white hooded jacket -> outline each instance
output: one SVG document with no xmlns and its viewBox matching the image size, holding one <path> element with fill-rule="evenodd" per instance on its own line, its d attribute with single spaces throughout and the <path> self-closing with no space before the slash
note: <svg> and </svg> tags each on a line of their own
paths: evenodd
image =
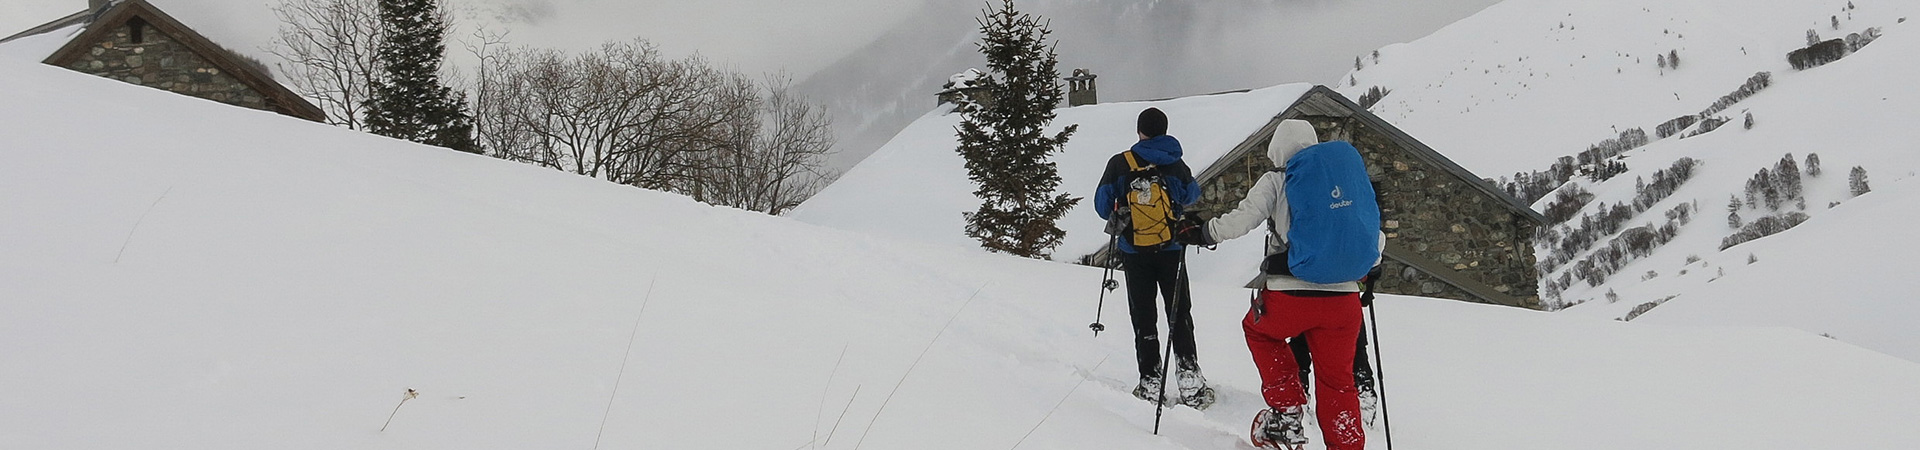
<svg viewBox="0 0 1920 450">
<path fill-rule="evenodd" d="M 1207 222 L 1205 231 L 1214 241 L 1224 241 L 1241 237 L 1258 228 L 1264 223 L 1270 224 L 1271 235 L 1267 241 L 1265 255 L 1273 255 L 1285 252 L 1289 248 L 1286 238 L 1290 225 L 1290 214 L 1284 188 L 1285 174 L 1273 170 L 1262 176 L 1233 211 Z M 1316 132 L 1310 123 L 1300 120 L 1285 120 L 1279 124 L 1269 145 L 1267 155 L 1276 167 L 1283 167 L 1291 157 L 1306 148 L 1320 143 Z M 1311 283 L 1291 276 L 1263 274 L 1247 284 L 1249 288 L 1263 287 L 1272 291 L 1307 290 L 1341 292 L 1359 292 L 1360 288 L 1357 282 L 1326 284 Z M 1379 242 L 1384 252 L 1385 236 L 1382 232 Z"/>
</svg>

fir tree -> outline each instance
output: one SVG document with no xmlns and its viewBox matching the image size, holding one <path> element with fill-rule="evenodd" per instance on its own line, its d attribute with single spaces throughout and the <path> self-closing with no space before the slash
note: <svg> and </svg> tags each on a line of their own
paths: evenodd
<svg viewBox="0 0 1920 450">
<path fill-rule="evenodd" d="M 1851 169 L 1849 179 L 1850 193 L 1856 197 L 1864 194 L 1870 192 L 1870 187 L 1868 183 L 1867 173 L 1862 166 L 1856 166 Z"/>
<path fill-rule="evenodd" d="M 1803 183 L 1798 165 L 1792 155 L 1788 153 L 1775 166 L 1772 179 L 1777 185 L 1776 189 L 1780 192 L 1784 199 L 1793 199 L 1798 200 L 1803 198 Z"/>
<path fill-rule="evenodd" d="M 991 74 L 977 84 L 989 93 L 993 101 L 963 108 L 958 150 L 983 202 L 977 211 L 964 214 L 967 233 L 989 250 L 1033 258 L 1048 258 L 1065 234 L 1055 222 L 1080 200 L 1055 191 L 1061 180 L 1049 155 L 1061 151 L 1077 125 L 1048 137 L 1044 132 L 1063 96 L 1053 46 L 1046 42 L 1051 30 L 1041 20 L 1016 10 L 1012 0 L 1005 0 L 999 9 L 984 11 L 984 17 L 978 20 L 983 41 L 976 45 L 986 58 Z"/>
<path fill-rule="evenodd" d="M 1817 177 L 1821 173 L 1820 160 L 1817 153 L 1809 153 L 1806 158 L 1805 170 L 1806 170 L 1808 176 L 1813 176 Z"/>
<path fill-rule="evenodd" d="M 377 57 L 385 68 L 384 78 L 375 83 L 368 103 L 367 130 L 376 134 L 474 153 L 480 152 L 472 134 L 473 127 L 464 96 L 441 84 L 439 73 L 445 53 L 444 37 L 447 29 L 435 0 L 378 0 L 384 38 Z"/>
</svg>

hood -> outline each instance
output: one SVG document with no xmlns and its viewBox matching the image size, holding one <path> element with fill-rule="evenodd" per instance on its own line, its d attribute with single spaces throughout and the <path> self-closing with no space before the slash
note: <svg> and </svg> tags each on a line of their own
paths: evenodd
<svg viewBox="0 0 1920 450">
<path fill-rule="evenodd" d="M 1170 164 L 1180 160 L 1183 153 L 1182 147 L 1178 140 L 1168 134 L 1140 141 L 1134 145 L 1131 150 L 1152 164 L 1159 165 Z"/>
<path fill-rule="evenodd" d="M 1306 148 L 1320 143 L 1317 133 L 1311 124 L 1303 120 L 1290 119 L 1283 121 L 1278 125 L 1270 142 L 1267 155 L 1275 167 L 1285 167 L 1287 161 L 1294 155 Z"/>
</svg>

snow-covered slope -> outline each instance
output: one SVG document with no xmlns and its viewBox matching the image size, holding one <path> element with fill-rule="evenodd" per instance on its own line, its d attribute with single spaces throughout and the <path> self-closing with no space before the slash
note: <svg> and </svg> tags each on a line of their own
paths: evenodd
<svg viewBox="0 0 1920 450">
<path fill-rule="evenodd" d="M 1596 196 L 1574 219 L 1635 198 L 1636 184 L 1684 157 L 1702 161 L 1693 178 L 1625 226 L 1667 224 L 1662 214 L 1686 203 L 1697 218 L 1649 256 L 1634 259 L 1597 287 L 1577 279 L 1562 296 L 1570 314 L 1622 318 L 1651 303 L 1661 305 L 1644 317 L 1661 322 L 1792 326 L 1920 362 L 1920 333 L 1907 326 L 1920 318 L 1910 300 L 1920 281 L 1886 273 L 1912 266 L 1907 257 L 1920 247 L 1900 237 L 1916 219 L 1911 177 L 1920 167 L 1920 130 L 1910 125 L 1920 119 L 1920 67 L 1910 56 L 1920 51 L 1920 36 L 1905 17 L 1914 11 L 1912 2 L 1872 0 L 1836 1 L 1740 1 L 1710 0 L 1587 2 L 1560 0 L 1510 0 L 1421 40 L 1380 49 L 1379 61 L 1351 74 L 1357 84 L 1342 89 L 1354 97 L 1377 85 L 1393 91 L 1373 110 L 1473 170 L 1489 175 L 1546 169 L 1555 158 L 1574 154 L 1632 127 L 1655 133 L 1655 126 L 1675 117 L 1699 113 L 1758 72 L 1771 72 L 1772 86 L 1718 114 L 1735 122 L 1698 137 L 1661 139 L 1623 155 L 1630 171 L 1599 184 L 1577 176 L 1574 182 Z M 1790 154 L 1803 165 L 1809 153 L 1819 154 L 1824 174 L 1805 177 L 1807 225 L 1721 251 L 1721 240 L 1737 231 L 1728 225 L 1729 196 L 1745 199 L 1746 181 Z M 1809 70 L 1793 70 L 1785 54 L 1805 45 L 1809 28 L 1825 39 L 1839 38 L 1877 27 L 1883 37 L 1839 61 Z M 1849 201 L 1848 168 L 1863 166 L 1876 192 Z M 1737 211 L 1744 222 L 1799 209 L 1790 202 L 1778 212 L 1763 206 L 1743 206 Z M 1660 68 L 1655 55 L 1679 54 L 1679 68 Z M 1562 266 L 1543 278 L 1554 281 L 1567 271 Z M 1755 119 L 1751 130 L 1742 123 L 1747 113 Z M 1603 245 L 1619 235 L 1600 237 Z"/>
<path fill-rule="evenodd" d="M 989 255 L 964 247 L 850 233 L 512 163 L 385 139 L 42 66 L 0 61 L 0 271 L 0 448 L 69 449 L 877 448 L 1238 448 L 1258 401 L 1237 323 L 1245 292 L 1217 282 L 1195 287 L 1202 359 L 1223 400 L 1210 411 L 1172 410 L 1160 437 L 1149 435 L 1154 411 L 1126 394 L 1134 374 L 1125 331 L 1091 337 L 1086 330 L 1100 272 L 1091 268 Z M 1912 448 L 1920 445 L 1920 365 L 1788 329 L 1651 326 L 1416 298 L 1388 297 L 1378 307 L 1395 441 L 1408 448 Z M 1116 306 L 1104 320 L 1123 328 Z"/>
</svg>

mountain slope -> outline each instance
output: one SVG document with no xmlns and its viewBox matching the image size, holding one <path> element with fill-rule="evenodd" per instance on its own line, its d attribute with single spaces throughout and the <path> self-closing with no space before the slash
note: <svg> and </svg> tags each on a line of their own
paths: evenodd
<svg viewBox="0 0 1920 450">
<path fill-rule="evenodd" d="M 1230 283 L 1195 286 L 1201 353 L 1223 402 L 1206 412 L 1170 410 L 1161 437 L 1150 436 L 1153 410 L 1126 394 L 1135 376 L 1124 331 L 1091 337 L 1085 327 L 1100 273 L 1090 268 L 988 255 L 967 248 L 848 233 L 532 167 L 356 133 L 42 66 L 0 60 L 0 157 L 0 346 L 0 447 L 61 449 L 420 448 L 1226 448 L 1244 445 L 1245 422 L 1260 405 L 1236 324 L 1245 294 Z M 1417 298 L 1388 297 L 1379 308 L 1392 417 L 1402 445 L 1440 449 L 1659 446 L 1698 448 L 1906 448 L 1918 444 L 1920 366 L 1795 330 L 1648 326 Z"/>
<path fill-rule="evenodd" d="M 1331 83 L 1355 55 L 1384 44 L 1412 39 L 1494 4 L 1497 0 L 1444 0 L 1409 3 L 1390 0 L 1279 2 L 1261 0 L 1025 0 L 1016 3 L 1020 10 L 1046 18 L 1057 42 L 1062 76 L 1079 67 L 1098 73 L 1101 98 L 1108 102 L 1177 97 L 1304 81 Z M 971 67 L 986 69 L 977 49 L 977 18 L 985 4 L 974 2 L 926 2 L 875 40 L 805 78 L 796 88 L 831 106 L 840 143 L 832 167 L 853 167 L 928 110 L 947 77 Z"/>
<path fill-rule="evenodd" d="M 1910 124 L 1920 119 L 1920 88 L 1910 82 L 1920 71 L 1907 55 L 1920 50 L 1920 38 L 1905 18 L 1913 6 L 1903 2 L 1736 2 L 1708 0 L 1591 3 L 1554 0 L 1511 0 L 1423 39 L 1381 49 L 1380 62 L 1351 74 L 1358 84 L 1343 90 L 1356 97 L 1375 85 L 1392 90 L 1374 110 L 1473 170 L 1488 174 L 1543 170 L 1558 157 L 1570 156 L 1632 127 L 1656 134 L 1656 126 L 1676 117 L 1698 114 L 1759 72 L 1769 72 L 1772 85 L 1716 114 L 1733 122 L 1697 137 L 1656 139 L 1617 158 L 1630 170 L 1603 182 L 1576 175 L 1564 192 L 1579 187 L 1594 195 L 1555 236 L 1576 232 L 1587 218 L 1642 196 L 1640 186 L 1685 157 L 1700 162 L 1692 177 L 1623 222 L 1621 231 L 1599 233 L 1597 243 L 1571 254 L 1572 262 L 1556 264 L 1541 278 L 1548 284 L 1570 281 L 1559 296 L 1566 313 L 1611 318 L 1646 317 L 1659 322 L 1790 326 L 1838 338 L 1910 360 L 1920 360 L 1920 334 L 1903 325 L 1920 318 L 1908 299 L 1920 284 L 1878 270 L 1908 266 L 1903 255 L 1920 247 L 1899 238 L 1912 217 L 1910 177 L 1920 166 L 1912 147 L 1920 135 Z M 1674 223 L 1677 234 L 1642 257 L 1629 256 L 1603 279 L 1574 275 L 1579 261 L 1596 260 L 1610 242 L 1628 242 L 1633 227 L 1657 227 Z M 1883 37 L 1834 63 L 1801 71 L 1790 67 L 1785 54 L 1804 45 L 1809 27 L 1826 40 L 1876 28 Z M 1777 209 L 1748 201 L 1748 181 L 1790 155 L 1800 170 L 1806 207 L 1790 200 Z M 1803 212 L 1812 218 L 1806 225 L 1722 251 L 1723 240 L 1736 232 L 1728 213 L 1737 213 L 1743 226 L 1763 217 Z M 1851 200 L 1847 171 L 1862 166 L 1876 192 Z M 1680 68 L 1660 68 L 1655 53 L 1681 55 Z M 1817 152 L 1825 173 L 1810 176 L 1805 161 Z M 1557 237 L 1538 241 L 1541 258 L 1551 257 Z M 1669 217 L 1684 205 L 1692 219 Z M 1553 194 L 1535 207 L 1553 207 Z M 1730 211 L 1730 197 L 1745 203 Z M 1835 252 L 1847 244 L 1861 251 Z"/>
</svg>

